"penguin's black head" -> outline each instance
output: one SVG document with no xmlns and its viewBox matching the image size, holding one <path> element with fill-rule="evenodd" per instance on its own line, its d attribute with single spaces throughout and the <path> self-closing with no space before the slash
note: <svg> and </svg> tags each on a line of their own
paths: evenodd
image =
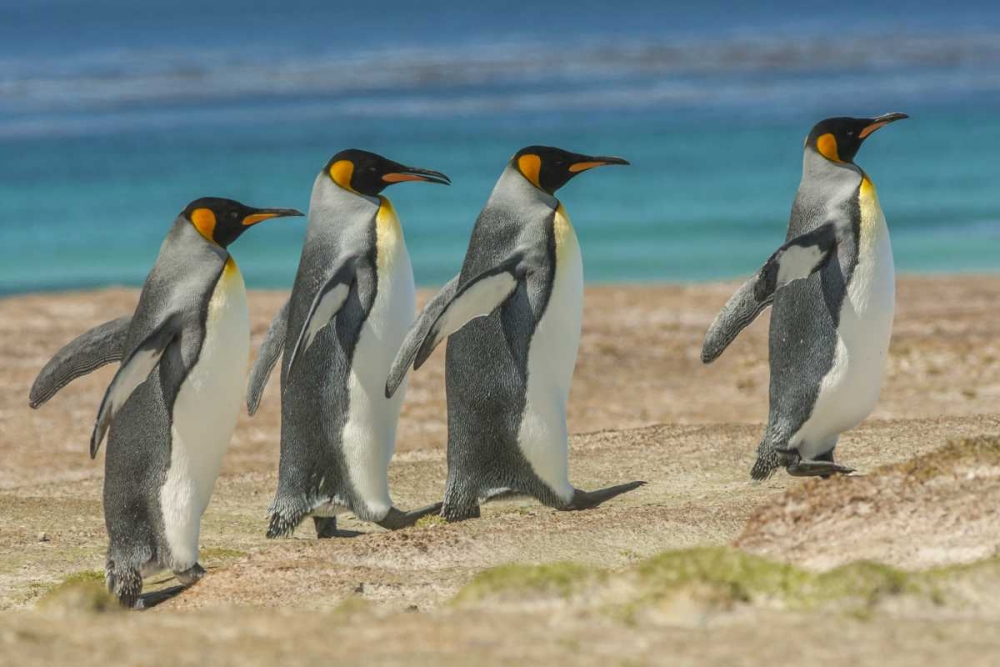
<svg viewBox="0 0 1000 667">
<path fill-rule="evenodd" d="M 806 148 L 814 150 L 828 160 L 841 163 L 852 163 L 864 140 L 881 127 L 898 120 L 908 118 L 904 113 L 888 113 L 874 118 L 862 118 L 840 117 L 826 119 L 814 125 L 806 141 Z"/>
<path fill-rule="evenodd" d="M 182 212 L 182 216 L 194 226 L 204 238 L 225 248 L 234 241 L 249 227 L 267 219 L 278 217 L 303 216 L 301 212 L 295 209 L 273 208 L 254 208 L 230 199 L 211 197 L 204 197 L 191 202 Z"/>
<path fill-rule="evenodd" d="M 373 153 L 356 149 L 348 149 L 335 154 L 326 165 L 325 171 L 338 186 L 350 191 L 369 196 L 376 196 L 386 187 L 392 184 L 407 181 L 422 181 L 450 185 L 450 179 L 441 172 L 405 166 Z"/>
<path fill-rule="evenodd" d="M 530 182 L 540 189 L 550 194 L 554 193 L 576 175 L 595 167 L 610 165 L 629 165 L 628 161 L 620 157 L 583 155 L 548 146 L 529 146 L 518 151 L 511 160 L 511 165 Z"/>
</svg>

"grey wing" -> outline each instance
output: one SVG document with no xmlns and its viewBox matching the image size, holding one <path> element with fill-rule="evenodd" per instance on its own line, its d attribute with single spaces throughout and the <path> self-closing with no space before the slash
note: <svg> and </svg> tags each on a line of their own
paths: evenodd
<svg viewBox="0 0 1000 667">
<path fill-rule="evenodd" d="M 386 398 L 391 398 L 405 377 L 418 351 L 431 327 L 449 302 L 454 298 L 459 286 L 459 276 L 455 276 L 429 301 L 420 314 L 405 338 L 398 352 L 390 369 L 385 392 Z"/>
<path fill-rule="evenodd" d="M 331 322 L 346 300 L 356 279 L 357 259 L 352 257 L 338 267 L 317 293 L 313 300 L 288 361 L 287 377 L 290 377 L 297 359 L 308 350 L 318 333 Z"/>
<path fill-rule="evenodd" d="M 834 222 L 830 222 L 787 242 L 778 249 L 755 275 L 742 285 L 726 304 L 711 324 L 706 334 L 701 355 L 703 363 L 709 364 L 718 357 L 743 329 L 771 304 L 776 292 L 793 281 L 806 278 L 824 267 L 833 255 L 839 238 L 839 228 Z"/>
<path fill-rule="evenodd" d="M 107 364 L 120 361 L 124 355 L 124 349 L 129 328 L 132 320 L 131 316 L 126 316 L 102 324 L 89 330 L 66 345 L 45 365 L 33 383 L 29 395 L 29 406 L 35 410 L 53 397 L 58 391 L 77 378 L 93 371 Z"/>
<path fill-rule="evenodd" d="M 99 409 L 91 439 L 90 450 L 91 458 L 95 457 L 115 416 L 137 387 L 141 385 L 156 368 L 168 347 L 177 337 L 180 331 L 180 317 L 173 316 L 168 318 L 141 342 L 122 364 L 106 391 Z"/>
<path fill-rule="evenodd" d="M 272 371 L 284 348 L 286 339 L 288 313 L 291 300 L 287 300 L 275 316 L 265 336 L 252 369 L 248 385 L 247 400 L 248 411 L 251 416 L 255 414 L 259 406 L 263 392 Z"/>
<path fill-rule="evenodd" d="M 439 343 L 474 319 L 487 316 L 504 303 L 514 292 L 525 275 L 525 259 L 523 254 L 517 253 L 497 266 L 486 270 L 457 287 L 457 277 L 424 309 L 394 360 L 386 386 L 386 397 L 392 397 L 412 363 L 415 370 L 423 364 Z"/>
</svg>

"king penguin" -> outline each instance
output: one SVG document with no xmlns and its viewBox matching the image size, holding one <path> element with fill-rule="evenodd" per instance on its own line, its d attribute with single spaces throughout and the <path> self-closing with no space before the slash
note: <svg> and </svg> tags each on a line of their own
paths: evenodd
<svg viewBox="0 0 1000 667">
<path fill-rule="evenodd" d="M 750 475 L 755 480 L 766 480 L 780 466 L 795 476 L 849 474 L 854 469 L 834 463 L 834 449 L 841 433 L 856 426 L 872 411 L 880 392 L 893 324 L 895 300 L 894 262 L 887 225 L 871 178 L 853 161 L 863 142 L 877 129 L 908 116 L 899 112 L 871 118 L 829 118 L 814 125 L 805 142 L 802 179 L 793 205 L 785 242 L 734 295 L 711 324 L 703 345 L 702 362 L 709 363 L 718 357 L 733 339 L 767 307 L 772 306 L 769 341 L 770 379 L 769 420 Z"/>
<path fill-rule="evenodd" d="M 249 358 L 249 317 L 243 277 L 226 248 L 251 226 L 269 218 L 303 215 L 294 209 L 257 209 L 226 198 L 201 198 L 189 204 L 173 223 L 141 292 L 135 314 L 96 327 L 68 344 L 44 367 L 30 391 L 30 406 L 36 409 L 72 380 L 110 362 L 122 361 L 101 402 L 90 443 L 90 455 L 94 458 L 108 433 L 104 489 L 105 522 L 110 541 L 106 561 L 107 588 L 127 607 L 141 606 L 142 576 L 161 569 L 171 569 L 182 584 L 191 585 L 205 573 L 198 563 L 200 519 L 208 503 L 238 417 Z"/>
<path fill-rule="evenodd" d="M 448 414 L 447 481 L 442 517 L 455 521 L 479 516 L 479 503 L 500 494 L 529 495 L 549 506 L 562 510 L 588 509 L 642 484 L 637 482 L 591 492 L 574 489 L 569 480 L 566 408 L 581 332 L 584 288 L 582 259 L 575 231 L 555 192 L 577 174 L 599 166 L 629 164 L 623 158 L 582 155 L 546 146 L 531 146 L 518 151 L 508 163 L 475 224 L 461 272 L 428 303 L 397 354 L 385 388 L 390 397 L 404 381 L 409 367 L 419 368 L 441 341 L 450 336 L 446 357 L 446 385 Z"/>
<path fill-rule="evenodd" d="M 389 529 L 403 528 L 438 510 L 440 504 L 405 513 L 393 506 L 388 489 L 388 465 L 393 454 L 402 394 L 391 400 L 383 396 L 383 385 L 393 357 L 415 316 L 415 282 L 401 226 L 391 201 L 380 194 L 390 184 L 413 180 L 450 185 L 450 180 L 440 172 L 408 167 L 366 151 L 351 149 L 335 154 L 315 179 L 310 204 L 308 228 L 291 297 L 274 318 L 253 367 L 248 394 L 248 412 L 255 413 L 270 372 L 282 352 L 281 441 L 278 488 L 271 506 L 267 537 L 288 536 L 305 517 L 312 515 L 318 538 L 337 536 L 336 515 L 344 510 Z"/>
</svg>

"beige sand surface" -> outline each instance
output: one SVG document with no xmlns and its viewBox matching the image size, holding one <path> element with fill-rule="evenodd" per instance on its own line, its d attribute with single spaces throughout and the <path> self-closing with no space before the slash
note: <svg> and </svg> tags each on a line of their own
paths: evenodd
<svg viewBox="0 0 1000 667">
<path fill-rule="evenodd" d="M 290 540 L 266 541 L 263 536 L 278 454 L 279 400 L 276 383 L 269 387 L 257 417 L 242 417 L 202 528 L 203 562 L 211 572 L 199 585 L 142 614 L 96 613 L 87 583 L 63 585 L 102 568 L 105 539 L 100 500 L 102 465 L 87 458 L 86 446 L 98 401 L 114 369 L 78 380 L 36 413 L 27 408 L 27 390 L 37 370 L 58 347 L 88 327 L 132 310 L 135 290 L 24 296 L 0 302 L 0 603 L 0 664 L 165 664 L 276 664 L 523 664 L 570 660 L 576 664 L 739 664 L 792 663 L 915 665 L 948 663 L 1000 664 L 1000 515 L 1000 311 L 995 307 L 1000 277 L 902 278 L 889 370 L 880 405 L 866 423 L 842 438 L 838 456 L 868 475 L 825 481 L 801 481 L 782 475 L 753 486 L 747 476 L 767 409 L 766 317 L 746 331 L 715 365 L 705 368 L 698 359 L 701 335 L 735 285 L 596 287 L 587 291 L 584 332 L 570 406 L 571 478 L 584 489 L 641 478 L 650 484 L 595 511 L 562 514 L 520 498 L 486 505 L 481 520 L 449 525 L 432 522 L 393 534 L 349 519 L 342 524 L 364 535 L 317 542 L 306 528 Z M 439 499 L 445 477 L 443 351 L 412 377 L 391 474 L 396 504 L 409 507 Z M 251 294 L 253 345 L 258 344 L 284 294 L 263 292 Z M 860 560 L 881 562 L 897 570 L 830 575 L 837 586 L 809 574 Z M 647 560 L 663 551 L 723 547 L 721 552 L 682 552 L 684 565 Z M 488 570 L 509 563 L 564 563 L 541 570 Z M 163 575 L 147 581 L 149 591 L 176 584 Z"/>
</svg>

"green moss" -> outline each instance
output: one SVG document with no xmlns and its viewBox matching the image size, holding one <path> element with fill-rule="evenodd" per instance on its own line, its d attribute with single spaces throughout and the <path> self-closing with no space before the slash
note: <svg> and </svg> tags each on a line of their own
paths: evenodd
<svg viewBox="0 0 1000 667">
<path fill-rule="evenodd" d="M 634 569 L 642 589 L 652 596 L 659 597 L 670 594 L 680 588 L 697 584 L 725 592 L 729 598 L 735 601 L 749 601 L 757 597 L 788 597 L 802 588 L 809 578 L 809 574 L 794 567 L 728 548 L 716 547 L 665 552 L 642 562 Z"/>
<path fill-rule="evenodd" d="M 776 604 L 783 608 L 806 609 L 831 605 L 847 613 L 866 619 L 881 600 L 902 595 L 915 595 L 942 605 L 944 597 L 940 582 L 946 580 L 946 574 L 931 572 L 908 573 L 881 564 L 863 561 L 853 563 L 822 573 L 816 573 L 726 547 L 714 547 L 665 552 L 642 561 L 619 573 L 597 570 L 573 563 L 538 565 L 510 564 L 481 572 L 454 599 L 459 603 L 494 597 L 530 597 L 538 593 L 566 598 L 589 584 L 599 584 L 614 579 L 627 583 L 633 592 L 606 609 L 609 614 L 627 622 L 634 619 L 641 609 L 659 604 L 683 591 L 715 607 L 728 607 L 735 603 Z"/>
<path fill-rule="evenodd" d="M 81 571 L 69 575 L 42 595 L 37 605 L 41 609 L 52 611 L 85 612 L 105 612 L 121 610 L 121 608 L 114 596 L 107 591 L 103 572 L 95 571 Z"/>
<path fill-rule="evenodd" d="M 94 570 L 86 570 L 68 574 L 58 586 L 67 586 L 76 584 L 96 582 L 103 584 L 105 581 L 105 572 Z"/>
<path fill-rule="evenodd" d="M 880 600 L 888 597 L 910 593 L 919 594 L 924 590 L 918 581 L 920 576 L 907 573 L 888 566 L 868 561 L 857 561 L 814 576 L 810 587 L 805 592 L 807 601 L 810 596 L 818 601 L 852 598 L 871 606 Z"/>
<path fill-rule="evenodd" d="M 206 561 L 219 561 L 232 560 L 246 556 L 248 552 L 232 549 L 215 547 L 211 548 L 204 548 L 200 550 L 200 559 Z"/>
<path fill-rule="evenodd" d="M 444 518 L 438 515 L 428 515 L 420 518 L 415 525 L 417 527 L 428 527 L 433 526 L 444 525 L 448 522 Z"/>
<path fill-rule="evenodd" d="M 456 595 L 455 602 L 460 603 L 478 600 L 488 597 L 509 596 L 522 596 L 533 593 L 541 593 L 566 597 L 575 591 L 582 583 L 599 575 L 598 572 L 580 564 L 569 562 L 559 562 L 539 565 L 509 564 L 485 570 L 477 575 Z"/>
</svg>

